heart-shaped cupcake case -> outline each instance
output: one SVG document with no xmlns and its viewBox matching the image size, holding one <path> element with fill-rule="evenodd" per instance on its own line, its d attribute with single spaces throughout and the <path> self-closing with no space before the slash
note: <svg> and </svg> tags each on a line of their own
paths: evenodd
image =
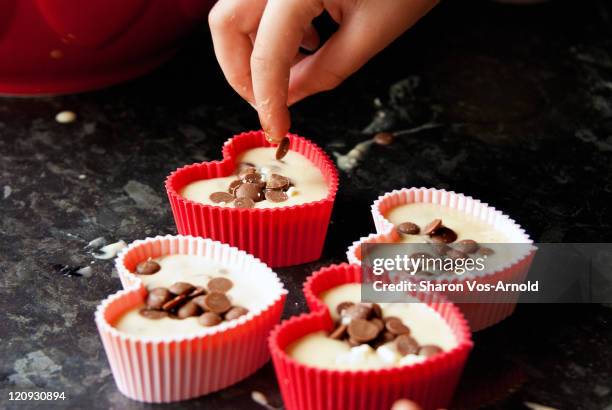
<svg viewBox="0 0 612 410">
<path fill-rule="evenodd" d="M 244 209 L 201 204 L 184 198 L 179 194 L 186 185 L 197 180 L 228 176 L 235 172 L 237 165 L 236 158 L 242 153 L 252 148 L 272 146 L 261 131 L 253 131 L 237 135 L 226 142 L 222 150 L 223 160 L 187 165 L 173 172 L 166 180 L 166 189 L 179 234 L 207 237 L 238 247 L 250 253 L 272 267 L 288 266 L 304 263 L 318 259 L 321 254 L 338 186 L 338 176 L 337 171 L 330 158 L 315 144 L 305 138 L 289 133 L 290 149 L 304 155 L 321 171 L 328 185 L 328 196 L 321 200 L 298 205 L 275 208 L 256 208 Z"/>
</svg>

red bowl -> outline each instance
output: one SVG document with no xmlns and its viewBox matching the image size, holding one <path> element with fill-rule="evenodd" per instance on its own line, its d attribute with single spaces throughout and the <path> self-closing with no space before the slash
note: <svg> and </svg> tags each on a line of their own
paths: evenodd
<svg viewBox="0 0 612 410">
<path fill-rule="evenodd" d="M 15 95 L 38 95 L 76 92 L 99 88 L 135 77 L 152 69 L 172 56 L 181 38 L 202 19 L 213 4 L 214 0 L 1 0 L 0 8 L 0 94 Z"/>
</svg>

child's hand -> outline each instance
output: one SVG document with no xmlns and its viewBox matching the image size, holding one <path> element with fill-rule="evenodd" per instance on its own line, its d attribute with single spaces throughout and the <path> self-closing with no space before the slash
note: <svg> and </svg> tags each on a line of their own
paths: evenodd
<svg viewBox="0 0 612 410">
<path fill-rule="evenodd" d="M 333 89 L 413 24 L 436 4 L 436 0 L 219 0 L 208 16 L 216 55 L 227 80 L 237 92 L 257 109 L 262 127 L 271 141 L 278 142 L 283 138 L 290 126 L 288 106 L 308 96 L 321 91 Z M 320 40 L 310 22 L 326 10 L 341 27 L 314 55 L 305 56 L 298 53 L 300 45 L 307 49 L 316 49 Z"/>
</svg>

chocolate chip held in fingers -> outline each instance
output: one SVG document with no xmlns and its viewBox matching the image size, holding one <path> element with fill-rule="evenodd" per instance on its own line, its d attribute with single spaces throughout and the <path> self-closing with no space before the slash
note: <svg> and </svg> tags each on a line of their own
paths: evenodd
<svg viewBox="0 0 612 410">
<path fill-rule="evenodd" d="M 285 156 L 289 150 L 290 143 L 290 139 L 288 137 L 284 137 L 279 144 L 276 153 L 276 160 L 280 160 L 285 157 Z"/>
</svg>

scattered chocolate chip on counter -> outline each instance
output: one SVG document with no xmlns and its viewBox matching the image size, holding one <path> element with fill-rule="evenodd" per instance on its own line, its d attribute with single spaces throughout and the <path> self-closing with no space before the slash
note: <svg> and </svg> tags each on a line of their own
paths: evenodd
<svg viewBox="0 0 612 410">
<path fill-rule="evenodd" d="M 375 134 L 373 139 L 376 144 L 385 146 L 393 143 L 395 139 L 395 136 L 390 132 L 380 132 L 376 134 Z"/>
</svg>

